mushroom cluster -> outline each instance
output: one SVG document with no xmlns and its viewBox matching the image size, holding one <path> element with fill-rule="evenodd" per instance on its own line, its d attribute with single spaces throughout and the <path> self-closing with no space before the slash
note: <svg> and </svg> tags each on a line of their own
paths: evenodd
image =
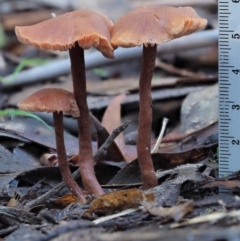
<svg viewBox="0 0 240 241">
<path fill-rule="evenodd" d="M 48 111 L 53 112 L 55 126 L 57 149 L 59 157 L 59 165 L 63 178 L 70 190 L 79 198 L 83 201 L 85 201 L 81 190 L 71 178 L 69 169 L 66 167 L 67 163 L 65 149 L 63 141 L 62 122 L 62 112 L 72 113 L 70 109 L 65 109 L 76 102 L 75 109 L 79 113 L 72 115 L 78 119 L 79 135 L 79 166 L 84 189 L 88 192 L 99 196 L 104 193 L 95 175 L 94 170 L 91 140 L 89 111 L 87 105 L 86 78 L 85 73 L 84 50 L 93 47 L 100 51 L 106 58 L 114 58 L 113 50 L 118 47 L 122 47 L 126 48 L 143 45 L 142 66 L 139 83 L 140 104 L 137 148 L 138 158 L 144 190 L 157 185 L 157 180 L 151 156 L 150 143 L 150 139 L 152 118 L 151 81 L 154 69 L 157 47 L 157 45 L 188 34 L 205 27 L 207 21 L 197 15 L 197 14 L 191 7 L 180 7 L 178 8 L 165 6 L 153 5 L 135 9 L 121 17 L 115 24 L 105 16 L 90 10 L 78 10 L 66 13 L 34 25 L 30 26 L 16 27 L 15 30 L 18 39 L 23 43 L 29 44 L 44 50 L 57 50 L 62 51 L 69 50 L 73 84 L 73 95 L 63 90 L 57 90 L 52 94 L 53 89 L 49 89 L 40 91 L 31 96 L 19 104 L 20 108 L 31 111 L 36 110 L 36 104 L 29 103 L 29 100 L 37 102 L 42 106 L 37 108 L 40 111 Z M 44 96 L 47 93 L 48 98 L 52 97 L 50 107 Z M 57 109 L 51 108 L 55 103 L 65 106 Z M 67 102 L 66 96 L 71 96 L 71 104 Z M 62 96 L 62 102 L 59 100 L 57 96 Z"/>
</svg>

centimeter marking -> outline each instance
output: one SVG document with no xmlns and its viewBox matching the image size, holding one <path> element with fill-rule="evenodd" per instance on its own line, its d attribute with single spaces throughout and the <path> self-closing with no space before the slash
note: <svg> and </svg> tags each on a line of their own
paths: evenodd
<svg viewBox="0 0 240 241">
<path fill-rule="evenodd" d="M 219 35 L 219 40 L 218 44 L 219 52 L 219 176 L 222 177 L 240 169 L 240 0 L 218 0 L 218 13 Z"/>
</svg>

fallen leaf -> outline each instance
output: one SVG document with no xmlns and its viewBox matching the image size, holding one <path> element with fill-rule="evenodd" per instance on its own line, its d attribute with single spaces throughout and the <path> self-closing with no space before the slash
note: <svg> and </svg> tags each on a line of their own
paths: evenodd
<svg viewBox="0 0 240 241">
<path fill-rule="evenodd" d="M 198 148 L 194 148 L 191 150 L 181 152 L 177 151 L 176 153 L 155 153 L 151 155 L 153 162 L 155 170 L 166 170 L 171 169 L 184 164 L 191 163 L 197 163 L 203 160 L 208 157 L 210 151 L 216 151 L 217 143 L 213 144 L 215 145 L 205 147 L 203 146 Z M 108 184 L 117 185 L 128 185 L 130 184 L 141 185 L 141 176 L 138 161 L 139 160 L 135 159 L 119 171 L 116 175 Z"/>
<path fill-rule="evenodd" d="M 169 208 L 165 208 L 161 206 L 159 207 L 158 207 L 153 203 L 147 203 L 143 204 L 144 208 L 151 214 L 156 216 L 167 217 L 168 217 L 172 219 L 177 222 L 181 220 L 185 215 L 193 211 L 193 203 L 192 201 L 188 201 L 188 202 L 178 205 Z"/>
<path fill-rule="evenodd" d="M 40 166 L 40 165 L 34 158 L 29 155 L 24 155 L 24 154 L 21 148 L 16 147 L 13 152 L 10 151 L 0 144 L 0 190 L 1 190 L 7 186 L 12 180 L 22 172 L 34 169 Z"/>
<path fill-rule="evenodd" d="M 192 133 L 192 132 L 203 128 L 218 120 L 218 95 L 219 97 L 218 88 L 218 84 L 213 85 L 205 89 L 200 91 L 190 93 L 183 102 L 181 110 L 181 132 L 184 133 Z"/>
<path fill-rule="evenodd" d="M 200 187 L 203 188 L 211 188 L 216 187 L 231 188 L 240 188 L 240 180 L 226 180 L 220 181 L 222 180 L 218 180 L 214 181 L 210 183 L 206 184 Z"/>
<path fill-rule="evenodd" d="M 61 197 L 56 199 L 54 202 L 55 203 L 62 206 L 67 206 L 72 203 L 75 202 L 77 202 L 78 201 L 76 197 L 72 194 L 67 194 Z"/>
<path fill-rule="evenodd" d="M 106 129 L 110 134 L 115 128 L 116 128 L 121 125 L 121 104 L 126 97 L 126 96 L 127 95 L 123 94 L 115 97 L 109 104 L 102 118 L 102 124 Z M 116 139 L 114 141 L 117 145 L 123 154 L 124 152 L 124 146 L 125 146 L 123 133 L 120 133 Z"/>
<path fill-rule="evenodd" d="M 55 139 L 55 135 L 54 128 L 52 131 L 39 121 L 35 119 L 27 117 L 19 116 L 13 116 L 9 115 L 4 117 L 0 118 L 0 129 L 13 133 L 25 138 L 34 142 L 53 149 L 56 149 Z M 65 144 L 68 154 L 73 155 L 77 154 L 79 151 L 78 143 L 78 139 L 75 137 L 66 132 L 64 134 L 65 140 Z"/>
<path fill-rule="evenodd" d="M 233 210 L 235 211 L 227 212 L 221 211 L 209 214 L 199 216 L 188 220 L 181 223 L 176 223 L 171 225 L 170 227 L 173 228 L 177 228 L 190 225 L 204 223 L 206 222 L 215 223 L 220 220 L 224 219 L 229 218 L 229 222 L 231 219 L 232 221 L 234 217 L 235 218 L 239 217 L 240 213 L 240 210 Z"/>
<path fill-rule="evenodd" d="M 13 208 L 18 206 L 18 200 L 13 197 L 13 198 L 10 199 L 7 205 L 7 207 L 12 207 Z"/>
</svg>

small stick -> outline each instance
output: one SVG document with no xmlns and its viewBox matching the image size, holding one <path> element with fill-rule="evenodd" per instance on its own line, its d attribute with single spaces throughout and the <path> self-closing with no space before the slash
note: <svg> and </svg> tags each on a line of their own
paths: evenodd
<svg viewBox="0 0 240 241">
<path fill-rule="evenodd" d="M 166 118 L 164 118 L 162 123 L 162 127 L 158 138 L 156 143 L 151 153 L 156 153 L 158 150 L 160 146 L 163 136 L 164 133 L 168 122 L 170 120 Z"/>
<path fill-rule="evenodd" d="M 206 77 L 206 75 L 204 74 L 197 74 L 193 72 L 186 69 L 181 69 L 174 66 L 170 64 L 168 64 L 162 61 L 158 58 L 157 58 L 155 62 L 155 67 L 158 67 L 167 72 L 171 74 L 172 74 L 184 77 L 195 77 L 197 78 L 202 77 Z"/>
<path fill-rule="evenodd" d="M 1 229 L 0 232 L 0 237 L 7 236 L 5 235 L 11 234 L 11 233 L 19 228 L 19 225 L 15 225 L 11 224 L 8 228 L 5 229 Z"/>
<path fill-rule="evenodd" d="M 69 222 L 64 225 L 61 225 L 57 227 L 58 228 L 52 230 L 48 233 L 46 235 L 30 239 L 33 241 L 49 241 L 56 237 L 59 237 L 64 234 L 73 231 L 77 230 L 77 231 L 85 229 L 89 229 L 96 226 L 94 223 L 84 222 L 71 223 L 70 224 Z"/>
<path fill-rule="evenodd" d="M 103 145 L 99 148 L 94 157 L 94 162 L 97 163 L 100 158 L 105 155 L 106 155 L 108 147 L 112 144 L 115 138 L 126 129 L 130 122 L 130 120 L 127 121 L 118 127 L 119 128 L 114 129 L 110 136 L 107 138 Z"/>
<path fill-rule="evenodd" d="M 98 149 L 94 157 L 94 162 L 96 163 L 99 158 L 106 154 L 107 149 L 113 142 L 116 137 L 122 132 L 126 129 L 130 122 L 131 121 L 127 121 L 114 130 L 106 140 L 102 146 Z M 32 201 L 27 203 L 24 207 L 24 209 L 31 210 L 31 209 L 44 203 L 56 194 L 66 186 L 64 182 L 61 182 L 53 188 L 47 192 L 36 199 L 32 200 Z M 72 176 L 75 180 L 80 177 L 79 168 L 72 174 Z"/>
<path fill-rule="evenodd" d="M 33 84 L 37 82 L 44 81 L 47 79 L 56 77 L 60 75 L 68 74 L 70 71 L 70 63 L 69 59 L 58 59 L 51 62 L 43 66 L 39 66 L 26 70 L 21 71 L 16 77 L 12 74 L 5 77 L 3 79 L 1 82 L 1 88 L 4 89 L 14 88 L 17 86 L 22 86 L 28 84 Z M 201 31 L 163 44 L 163 45 L 158 46 L 158 53 L 164 54 L 177 52 L 201 47 L 212 46 L 216 44 L 218 40 L 218 30 L 213 30 Z M 90 69 L 101 66 L 114 63 L 121 62 L 132 59 L 139 58 L 142 53 L 142 49 L 138 47 L 125 49 L 123 48 L 118 48 L 115 52 L 115 59 L 108 59 L 103 57 L 101 53 L 97 52 L 92 53 L 87 55 L 85 60 L 86 64 L 86 69 Z"/>
<path fill-rule="evenodd" d="M 118 213 L 117 213 L 110 215 L 109 215 L 102 217 L 99 218 L 94 220 L 93 223 L 96 224 L 96 225 L 101 223 L 104 222 L 120 217 L 124 216 L 137 211 L 141 209 L 141 208 L 132 209 L 134 208 L 130 209 L 127 209 Z"/>
</svg>

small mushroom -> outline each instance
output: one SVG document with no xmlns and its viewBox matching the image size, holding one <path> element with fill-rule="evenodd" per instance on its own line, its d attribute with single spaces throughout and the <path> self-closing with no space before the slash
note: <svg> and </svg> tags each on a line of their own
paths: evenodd
<svg viewBox="0 0 240 241">
<path fill-rule="evenodd" d="M 72 93 L 68 91 L 61 89 L 51 88 L 47 88 L 36 92 L 18 104 L 19 108 L 26 111 L 51 112 L 53 113 L 53 117 L 56 137 L 56 147 L 58 156 L 59 168 L 62 175 L 63 180 L 66 184 L 69 189 L 81 202 L 85 203 L 86 201 L 85 197 L 82 190 L 73 179 L 69 168 L 67 159 L 65 146 L 64 142 L 63 121 L 63 112 L 78 118 L 80 115 L 75 99 Z"/>
<path fill-rule="evenodd" d="M 59 51 L 69 50 L 73 82 L 73 91 L 78 106 L 81 112 L 81 116 L 78 118 L 79 134 L 79 164 L 83 185 L 85 190 L 98 196 L 102 195 L 104 193 L 96 178 L 94 171 L 91 138 L 89 112 L 87 102 L 85 67 L 84 54 L 84 49 L 88 49 L 93 46 L 100 51 L 106 57 L 113 58 L 113 48 L 110 43 L 110 31 L 113 25 L 113 23 L 105 16 L 90 10 L 78 10 L 66 13 L 53 18 L 31 26 L 16 27 L 15 31 L 18 38 L 21 42 L 29 44 L 44 50 L 61 50 Z"/>
<path fill-rule="evenodd" d="M 197 14 L 191 7 L 181 7 L 177 8 L 168 6 L 153 5 L 151 6 L 146 6 L 134 9 L 121 17 L 114 25 L 111 32 L 111 43 L 114 48 L 120 47 L 124 47 L 126 48 L 143 45 L 142 66 L 139 83 L 140 105 L 137 150 L 138 158 L 143 184 L 143 189 L 147 189 L 157 185 L 157 181 L 151 156 L 151 134 L 152 112 L 151 83 L 153 73 L 155 64 L 157 45 L 191 33 L 197 30 L 202 29 L 206 26 L 207 20 L 200 17 Z"/>
</svg>

